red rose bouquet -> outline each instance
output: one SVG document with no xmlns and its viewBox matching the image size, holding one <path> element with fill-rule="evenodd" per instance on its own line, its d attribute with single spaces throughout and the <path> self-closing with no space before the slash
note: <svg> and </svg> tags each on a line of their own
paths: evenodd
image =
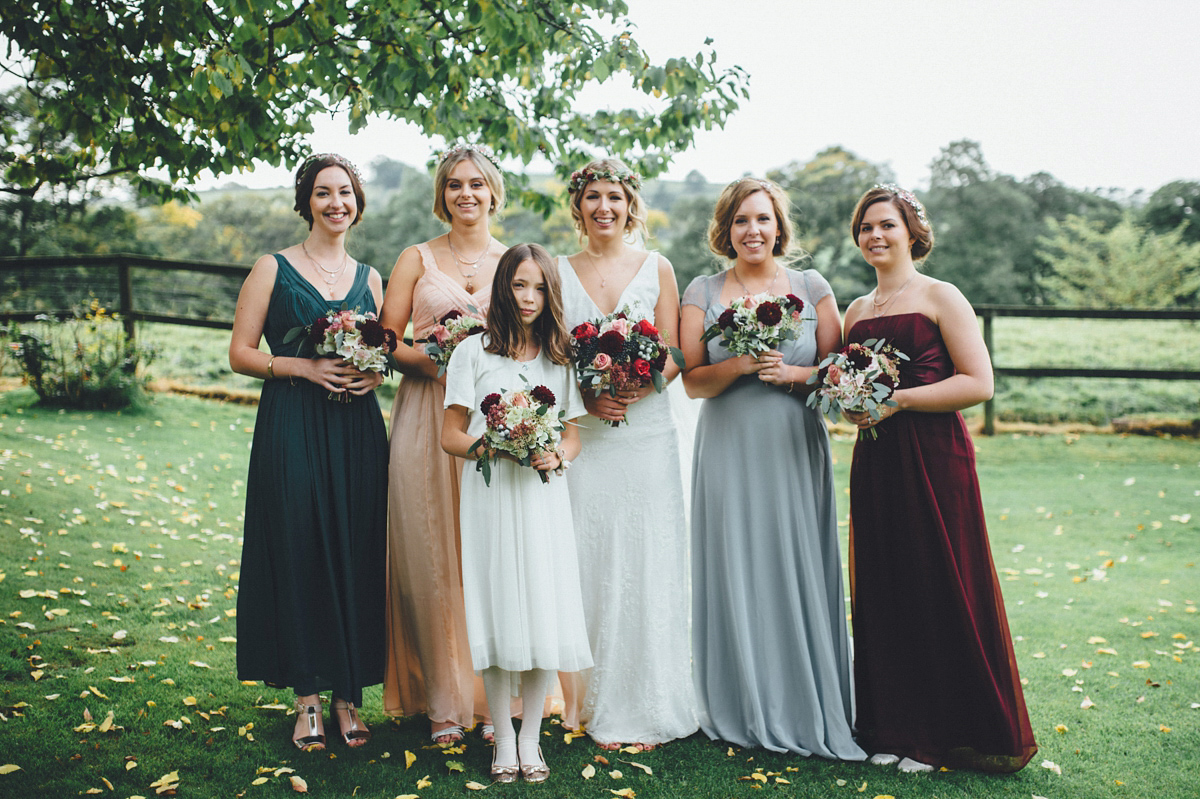
<svg viewBox="0 0 1200 799">
<path fill-rule="evenodd" d="M 722 335 L 721 346 L 728 348 L 733 355 L 756 355 L 771 349 L 776 349 L 782 341 L 795 339 L 802 330 L 804 301 L 792 294 L 777 296 L 765 293 L 742 296 L 731 301 L 730 306 L 723 311 L 716 322 L 704 331 L 701 340 L 705 342 Z"/>
<path fill-rule="evenodd" d="M 396 332 L 382 326 L 374 312 L 363 313 L 342 309 L 317 318 L 312 324 L 294 328 L 285 335 L 284 344 L 303 336 L 298 353 L 307 345 L 311 346 L 316 357 L 332 355 L 339 357 L 360 371 L 390 372 L 389 356 L 395 351 L 398 341 Z M 346 402 L 351 401 L 352 395 L 345 393 L 331 393 L 330 398 Z"/>
<path fill-rule="evenodd" d="M 524 466 L 529 466 L 533 455 L 538 452 L 551 451 L 557 448 L 566 425 L 563 419 L 566 410 L 554 410 L 557 401 L 553 391 L 542 384 L 531 389 L 508 392 L 490 393 L 481 401 L 480 410 L 486 418 L 486 428 L 481 438 L 472 444 L 472 449 L 481 447 L 475 468 L 483 473 L 485 484 L 490 486 L 491 467 L 499 458 L 501 453 L 507 453 Z M 545 472 L 538 471 L 541 481 L 546 484 L 549 479 Z"/>
<path fill-rule="evenodd" d="M 884 339 L 869 339 L 861 343 L 852 343 L 825 358 L 807 382 L 820 386 L 806 398 L 807 405 L 818 409 L 835 422 L 842 411 L 867 412 L 873 420 L 881 417 L 880 406 L 896 406 L 896 401 L 890 399 L 899 383 L 898 361 L 909 359 L 905 354 L 886 344 Z M 869 434 L 873 440 L 879 436 L 876 429 L 872 427 L 859 432 Z"/>
<path fill-rule="evenodd" d="M 467 306 L 470 313 L 465 314 L 455 308 L 447 312 L 430 331 L 424 342 L 424 351 L 438 366 L 438 378 L 444 375 L 451 356 L 455 348 L 469 336 L 484 332 L 485 328 L 483 319 L 475 315 L 479 312 L 473 306 Z"/>
<path fill-rule="evenodd" d="M 571 331 L 573 357 L 581 388 L 594 391 L 597 396 L 605 390 L 615 397 L 619 391 L 636 389 L 652 384 L 657 392 L 661 392 L 666 384 L 662 373 L 669 354 L 682 369 L 683 357 L 680 349 L 670 346 L 651 322 L 641 317 L 632 317 L 628 306 L 597 320 L 582 323 Z M 608 422 L 613 426 L 619 426 L 619 422 Z"/>
</svg>

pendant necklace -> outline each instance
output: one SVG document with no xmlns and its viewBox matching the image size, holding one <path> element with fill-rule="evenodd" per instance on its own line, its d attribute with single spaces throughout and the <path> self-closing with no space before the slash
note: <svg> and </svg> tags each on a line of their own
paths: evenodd
<svg viewBox="0 0 1200 799">
<path fill-rule="evenodd" d="M 466 279 L 466 284 L 465 288 L 468 293 L 473 293 L 474 287 L 473 282 L 478 270 L 480 262 L 490 249 L 492 243 L 492 239 L 490 235 L 487 243 L 477 258 L 473 260 L 466 259 L 460 256 L 456 250 L 448 232 L 447 237 L 447 242 L 452 255 L 455 261 L 456 268 L 461 276 Z M 469 266 L 471 270 L 469 274 L 463 271 L 463 265 Z"/>
<path fill-rule="evenodd" d="M 874 310 L 873 316 L 876 318 L 880 317 L 884 312 L 892 303 L 908 286 L 917 276 L 917 272 L 915 272 L 905 282 L 900 288 L 893 292 L 889 298 L 881 303 L 873 296 L 871 300 Z M 878 293 L 878 287 L 875 292 Z"/>
<path fill-rule="evenodd" d="M 586 248 L 583 252 L 587 257 L 589 263 L 596 274 L 600 281 L 601 288 L 605 288 L 607 284 L 607 279 L 603 273 L 598 268 L 593 257 L 589 251 Z"/>
<path fill-rule="evenodd" d="M 731 270 L 737 283 L 742 289 L 745 296 L 751 296 L 752 293 L 740 278 L 736 270 L 736 264 Z M 761 293 L 769 292 L 774 286 L 780 273 L 780 268 L 777 263 L 775 272 L 771 281 Z"/>
<path fill-rule="evenodd" d="M 340 267 L 333 269 L 327 269 L 315 259 L 307 249 L 305 242 L 301 242 L 301 247 L 306 256 L 319 271 L 318 276 L 326 286 L 326 290 L 332 300 L 334 293 L 334 288 L 345 270 L 347 262 L 347 254 L 343 251 Z"/>
</svg>

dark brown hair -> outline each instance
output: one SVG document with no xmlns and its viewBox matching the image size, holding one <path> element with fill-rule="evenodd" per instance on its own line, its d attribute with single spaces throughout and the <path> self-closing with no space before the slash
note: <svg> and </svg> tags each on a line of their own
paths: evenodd
<svg viewBox="0 0 1200 799">
<path fill-rule="evenodd" d="M 930 253 L 934 245 L 934 233 L 926 218 L 922 219 L 913 203 L 920 203 L 910 192 L 887 186 L 876 186 L 865 193 L 857 203 L 852 219 L 851 229 L 854 242 L 858 244 L 860 228 L 867 209 L 871 206 L 880 202 L 891 202 L 901 216 L 913 240 L 911 247 L 911 255 L 914 261 L 922 260 Z M 925 213 L 922 205 L 920 213 Z"/>
<path fill-rule="evenodd" d="M 570 363 L 570 340 L 566 329 L 559 273 L 555 259 L 540 244 L 519 244 L 511 247 L 502 255 L 493 278 L 490 304 L 487 315 L 487 338 L 484 348 L 490 353 L 516 358 L 521 352 L 525 336 L 520 320 L 520 313 L 511 285 L 517 269 L 526 260 L 533 260 L 541 270 L 546 289 L 543 310 L 532 326 L 532 335 L 552 362 L 561 365 Z"/>
<path fill-rule="evenodd" d="M 294 208 L 308 224 L 311 231 L 314 221 L 310 203 L 317 174 L 326 167 L 337 166 L 344 170 L 349 178 L 356 201 L 356 216 L 351 225 L 357 225 L 361 219 L 365 208 L 365 197 L 357 169 L 350 161 L 339 155 L 332 153 L 327 153 L 309 157 L 303 162 L 297 172 L 295 183 L 295 203 Z"/>
<path fill-rule="evenodd" d="M 715 254 L 731 259 L 736 259 L 737 255 L 732 245 L 730 234 L 734 218 L 745 199 L 759 191 L 765 192 L 771 201 L 779 229 L 779 235 L 774 244 L 772 252 L 776 256 L 784 256 L 785 261 L 793 260 L 801 254 L 792 250 L 793 228 L 790 217 L 791 203 L 785 191 L 777 184 L 768 180 L 746 177 L 729 184 L 722 192 L 717 201 L 708 229 L 709 247 Z"/>
</svg>

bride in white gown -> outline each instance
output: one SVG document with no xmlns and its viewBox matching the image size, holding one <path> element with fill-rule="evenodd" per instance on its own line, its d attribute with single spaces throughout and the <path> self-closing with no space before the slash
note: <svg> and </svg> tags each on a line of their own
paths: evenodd
<svg viewBox="0 0 1200 799">
<path fill-rule="evenodd" d="M 691 673 L 688 533 L 686 523 L 678 437 L 668 396 L 648 387 L 614 397 L 583 391 L 589 415 L 580 420 L 583 451 L 568 474 L 589 638 L 595 665 L 590 671 L 562 675 L 566 726 L 585 730 L 604 749 L 631 743 L 645 750 L 698 730 L 694 689 Z M 571 212 L 586 248 L 574 255 L 558 259 L 567 329 L 626 307 L 650 320 L 671 344 L 678 343 L 679 299 L 673 268 L 665 258 L 628 245 L 627 235 L 645 230 L 639 176 L 616 159 L 601 159 L 573 174 L 570 184 Z M 663 375 L 669 379 L 678 375 L 678 367 L 669 358 Z"/>
</svg>

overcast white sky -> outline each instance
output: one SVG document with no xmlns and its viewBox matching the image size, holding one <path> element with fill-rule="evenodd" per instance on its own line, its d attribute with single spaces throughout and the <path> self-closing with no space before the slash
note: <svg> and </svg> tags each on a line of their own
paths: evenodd
<svg viewBox="0 0 1200 799">
<path fill-rule="evenodd" d="M 746 173 L 760 174 L 794 160 L 805 161 L 836 143 L 871 161 L 889 163 L 902 183 L 919 189 L 928 183 L 928 164 L 945 144 L 963 138 L 978 140 L 992 168 L 1021 178 L 1041 170 L 1076 188 L 1154 189 L 1175 179 L 1200 180 L 1200 70 L 1197 65 L 1200 2 L 1196 0 L 677 0 L 627 0 L 640 43 L 658 64 L 673 56 L 692 55 L 711 37 L 722 65 L 740 65 L 750 73 L 751 97 L 722 130 L 698 133 L 695 148 L 677 158 L 667 176 L 679 179 L 695 168 L 712 182 L 725 182 Z M 380 154 L 418 166 L 443 145 L 397 123 L 378 121 L 352 137 L 343 118 L 319 121 L 312 148 L 341 152 L 364 167 Z M 232 180 L 259 188 L 290 183 L 288 171 L 265 168 L 204 183 L 205 188 Z M 630 97 L 598 92 L 599 103 L 627 105 Z"/>
</svg>

